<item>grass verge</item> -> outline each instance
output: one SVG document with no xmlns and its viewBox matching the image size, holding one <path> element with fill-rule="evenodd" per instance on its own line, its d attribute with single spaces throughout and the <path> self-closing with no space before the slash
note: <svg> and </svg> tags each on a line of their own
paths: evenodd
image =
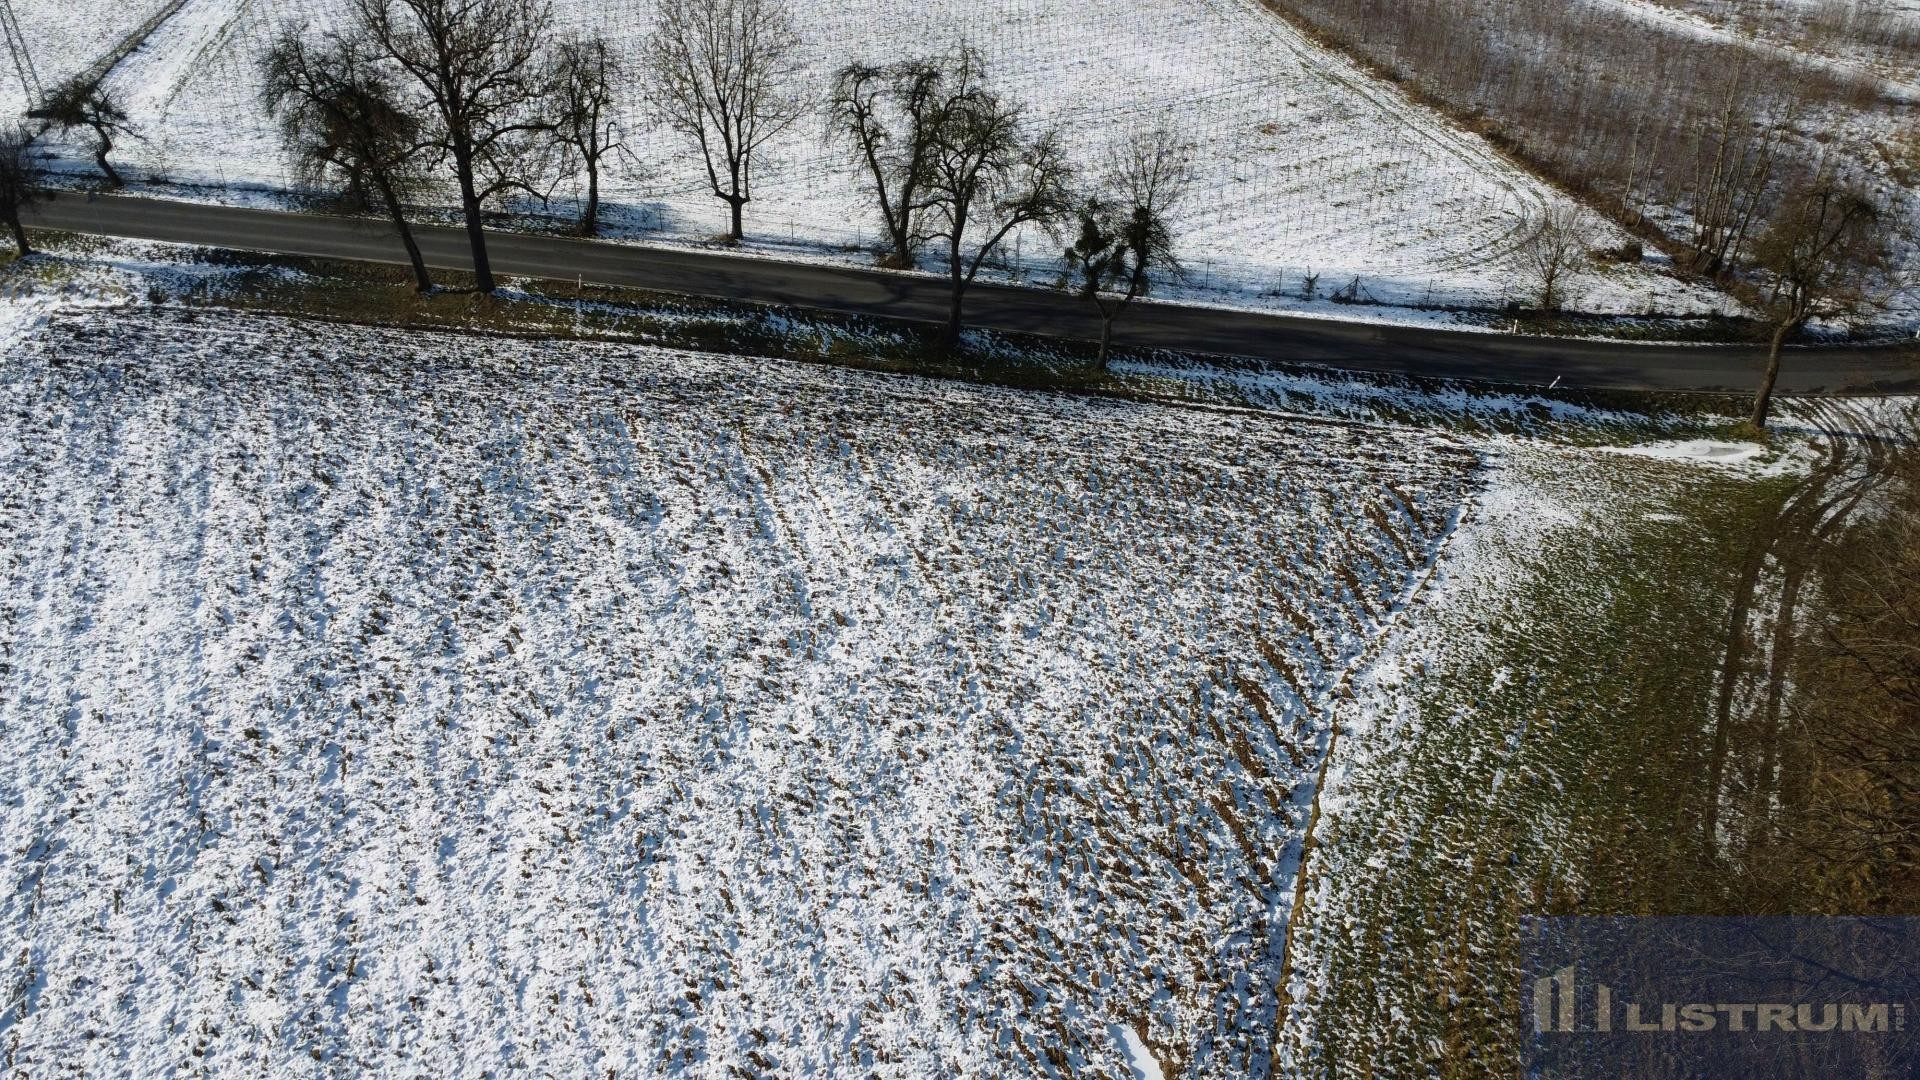
<svg viewBox="0 0 1920 1080">
<path fill-rule="evenodd" d="M 1168 351 L 1121 350 L 1113 370 L 1100 371 L 1091 344 L 1027 335 L 971 332 L 957 350 L 945 350 L 932 324 L 683 297 L 628 289 L 516 280 L 491 298 L 477 294 L 458 275 L 442 274 L 443 290 L 421 297 L 402 267 L 153 244 L 50 232 L 40 234 L 43 253 L 0 269 L 0 291 L 34 289 L 118 294 L 123 301 L 209 307 L 374 325 L 548 339 L 611 341 L 746 357 L 796 360 L 1026 389 L 1107 395 L 1188 405 L 1241 406 L 1364 421 L 1442 426 L 1468 432 L 1520 433 L 1574 442 L 1607 442 L 1646 437 L 1721 437 L 1745 403 L 1728 395 L 1560 390 L 1464 383 Z"/>
<path fill-rule="evenodd" d="M 1796 482 L 1791 478 L 1754 479 L 1594 455 L 1525 451 L 1508 464 L 1521 503 L 1571 508 L 1560 520 L 1523 509 L 1512 523 L 1486 528 L 1398 652 L 1359 689 L 1342 722 L 1362 729 L 1342 742 L 1352 750 L 1330 786 L 1293 967 L 1308 983 L 1285 1037 L 1303 1074 L 1328 1076 L 1513 1074 L 1519 1066 L 1518 922 L 1525 914 L 1719 914 L 1732 902 L 1700 835 L 1712 738 L 1708 727 L 1738 568 L 1758 526 L 1776 515 Z"/>
</svg>

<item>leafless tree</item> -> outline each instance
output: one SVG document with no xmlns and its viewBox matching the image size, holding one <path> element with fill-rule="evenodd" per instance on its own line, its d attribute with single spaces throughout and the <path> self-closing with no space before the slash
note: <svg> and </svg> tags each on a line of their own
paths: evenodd
<svg viewBox="0 0 1920 1080">
<path fill-rule="evenodd" d="M 584 235 L 594 235 L 598 230 L 599 186 L 602 159 L 623 149 L 613 113 L 618 88 L 630 79 L 623 60 L 614 53 L 604 36 L 596 34 L 563 40 L 553 49 L 551 74 L 553 122 L 556 136 L 573 160 L 587 175 L 587 197 L 577 228 Z"/>
<path fill-rule="evenodd" d="M 1692 270 L 1715 276 L 1739 263 L 1754 226 L 1773 188 L 1783 134 L 1791 125 L 1791 115 L 1770 115 L 1756 111 L 1753 62 L 1742 53 L 1726 76 L 1721 107 L 1701 126 L 1692 158 L 1695 169 L 1688 198 L 1694 224 Z M 1791 100 L 1777 103 L 1780 109 L 1792 109 Z"/>
<path fill-rule="evenodd" d="M 827 105 L 828 131 L 854 154 L 877 203 L 890 248 L 884 264 L 899 270 L 915 266 L 921 238 L 915 230 L 920 214 L 927 209 L 925 187 L 938 132 L 959 103 L 978 89 L 981 64 L 977 53 L 963 47 L 943 56 L 881 65 L 854 63 L 841 68 L 833 78 Z"/>
<path fill-rule="evenodd" d="M 1567 298 L 1572 282 L 1586 265 L 1593 232 L 1592 219 L 1584 209 L 1573 205 L 1563 204 L 1551 207 L 1518 250 L 1517 257 L 1521 268 L 1535 289 L 1535 297 L 1542 311 L 1558 311 Z"/>
<path fill-rule="evenodd" d="M 1078 211 L 1078 235 L 1065 251 L 1069 281 L 1079 295 L 1095 304 L 1103 322 L 1097 363 L 1103 370 L 1109 361 L 1114 321 L 1132 302 L 1149 293 L 1156 280 L 1179 277 L 1181 270 L 1174 251 L 1173 218 L 1192 185 L 1191 147 L 1165 125 L 1123 138 L 1110 153 L 1106 191 L 1083 202 Z"/>
<path fill-rule="evenodd" d="M 787 11 L 778 0 L 661 0 L 657 26 L 644 52 L 646 98 L 662 121 L 699 149 L 713 195 L 727 203 L 730 211 L 728 239 L 737 243 L 743 236 L 743 207 L 752 200 L 752 169 L 755 155 L 764 144 L 798 119 L 805 110 L 792 90 L 797 74 L 795 61 L 798 39 Z"/>
<path fill-rule="evenodd" d="M 418 84 L 433 115 L 432 137 L 454 170 L 471 249 L 477 288 L 487 294 L 497 287 L 487 254 L 483 225 L 486 202 L 515 188 L 537 195 L 534 157 L 552 123 L 542 114 L 549 98 L 536 57 L 550 18 L 546 0 L 351 0 L 359 23 L 373 41 Z"/>
<path fill-rule="evenodd" d="M 1766 428 L 1785 341 L 1815 318 L 1835 318 L 1855 313 L 1875 301 L 1874 289 L 1886 267 L 1886 251 L 1874 227 L 1882 215 L 1871 197 L 1830 176 L 1821 178 L 1787 195 L 1755 246 L 1755 263 L 1772 278 L 1772 288 L 1764 304 L 1772 329 L 1767 363 L 1755 400 L 1750 423 L 1756 428 Z"/>
<path fill-rule="evenodd" d="M 262 57 L 262 94 L 269 113 L 276 118 L 297 173 L 311 185 L 341 187 L 349 204 L 379 209 L 389 216 L 404 246 L 420 293 L 434 288 L 405 212 L 405 199 L 425 186 L 424 170 L 429 141 L 390 72 L 378 64 L 376 48 L 366 39 L 331 37 L 315 46 L 291 31 L 277 40 Z"/>
<path fill-rule="evenodd" d="M 108 158 L 118 138 L 135 133 L 129 117 L 116 94 L 96 83 L 77 76 L 55 88 L 40 107 L 29 112 L 30 117 L 47 120 L 63 131 L 85 128 L 93 133 L 95 162 L 111 186 L 118 187 L 125 182 Z"/>
<path fill-rule="evenodd" d="M 32 253 L 21 218 L 21 210 L 41 195 L 40 187 L 45 171 L 35 149 L 37 134 L 32 125 L 16 123 L 0 131 L 0 214 L 4 216 L 15 240 L 19 256 L 24 257 Z"/>
<path fill-rule="evenodd" d="M 1057 131 L 1030 134 L 1021 108 L 989 90 L 977 89 L 956 100 L 936 132 L 927 165 L 926 204 L 931 223 L 928 239 L 945 242 L 950 284 L 950 303 L 944 338 L 949 348 L 958 344 L 961 334 L 964 296 L 982 268 L 1017 229 L 1034 223 L 1052 231 L 1074 210 L 1070 189 L 1075 172 L 1064 154 Z"/>
</svg>

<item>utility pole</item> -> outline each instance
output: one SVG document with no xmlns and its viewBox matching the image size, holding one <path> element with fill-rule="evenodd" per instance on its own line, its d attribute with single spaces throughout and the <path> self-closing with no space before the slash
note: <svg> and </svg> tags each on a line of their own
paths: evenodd
<svg viewBox="0 0 1920 1080">
<path fill-rule="evenodd" d="M 0 0 L 0 33 L 4 38 L 17 74 L 27 98 L 28 110 L 39 108 L 44 98 L 44 92 L 27 47 L 27 43 L 16 19 L 11 0 Z"/>
</svg>

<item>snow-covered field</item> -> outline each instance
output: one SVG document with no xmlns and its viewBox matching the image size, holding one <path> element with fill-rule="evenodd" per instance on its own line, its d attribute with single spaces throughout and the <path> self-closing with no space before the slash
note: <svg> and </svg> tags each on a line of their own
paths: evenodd
<svg viewBox="0 0 1920 1080">
<path fill-rule="evenodd" d="M 7 845 L 0 913 L 0 1047 L 24 1072 L 478 1075 L 523 1067 L 554 1075 L 1129 1075 L 1132 1068 L 1233 1077 L 1263 1070 L 1273 1046 L 1276 976 L 1299 839 L 1338 686 L 1399 615 L 1479 484 L 1479 456 L 1446 433 L 1015 391 L 635 348 L 396 333 L 183 310 L 129 308 L 109 314 L 67 310 L 15 331 L 0 371 L 0 835 Z"/>
<path fill-rule="evenodd" d="M 28 108 L 28 84 L 37 78 L 42 89 L 48 89 L 64 79 L 76 75 L 110 53 L 121 40 L 162 8 L 165 0 L 136 0 L 130 3 L 111 0 L 39 0 L 35 2 L 10 4 L 28 49 L 28 71 L 24 80 L 12 52 L 0 52 L 0 107 L 11 118 Z"/>
<path fill-rule="evenodd" d="M 1560 195 L 1499 157 L 1490 147 L 1307 41 L 1251 0 L 1090 0 L 957 0 L 905 5 L 877 0 L 804 0 L 793 5 L 806 51 L 804 95 L 818 99 L 830 71 L 852 59 L 884 60 L 926 54 L 966 41 L 984 52 L 1000 85 L 1068 133 L 1079 156 L 1092 163 L 1117 133 L 1164 119 L 1196 141 L 1201 176 L 1182 234 L 1183 253 L 1195 277 L 1183 295 L 1243 305 L 1297 307 L 1307 274 L 1317 275 L 1322 297 L 1359 280 L 1358 295 L 1391 303 L 1497 305 L 1528 293 L 1511 257 L 1516 243 Z M 136 175 L 194 185 L 193 197 L 253 199 L 290 184 L 272 126 L 258 115 L 256 66 L 260 50 L 282 26 L 327 27 L 341 16 L 339 0 L 191 0 L 112 75 L 144 135 L 123 150 Z M 801 257 L 862 261 L 877 237 L 856 177 L 826 140 L 821 120 L 808 117 L 779 139 L 761 164 L 749 221 L 755 249 Z M 722 205 L 707 192 L 695 158 L 629 101 L 624 130 L 635 156 L 608 185 L 610 225 L 629 236 L 668 242 L 700 242 L 723 229 Z M 1581 306 L 1594 311 L 1703 313 L 1726 308 L 1727 299 L 1648 268 L 1612 269 L 1583 283 Z M 650 28 L 649 0 L 561 1 L 554 10 L 558 27 L 604 31 L 623 49 L 636 49 Z M 1019 239 L 1014 276 L 1051 281 L 1057 244 L 1035 231 Z"/>
</svg>

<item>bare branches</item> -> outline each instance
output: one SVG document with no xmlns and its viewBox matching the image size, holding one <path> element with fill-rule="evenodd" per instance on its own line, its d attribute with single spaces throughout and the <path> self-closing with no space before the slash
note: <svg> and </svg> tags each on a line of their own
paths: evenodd
<svg viewBox="0 0 1920 1080">
<path fill-rule="evenodd" d="M 1797 328 L 1814 317 L 1835 317 L 1856 311 L 1871 300 L 1869 290 L 1877 272 L 1885 266 L 1886 250 L 1873 228 L 1881 216 L 1878 206 L 1865 193 L 1825 176 L 1789 194 L 1754 249 L 1757 266 L 1776 280 L 1769 306 L 1776 318 Z"/>
<path fill-rule="evenodd" d="M 1536 300 L 1541 310 L 1549 312 L 1558 311 L 1569 298 L 1571 284 L 1585 267 L 1594 231 L 1594 223 L 1587 211 L 1577 205 L 1559 204 L 1549 208 L 1543 217 L 1516 253 L 1520 268 L 1534 287 Z"/>
<path fill-rule="evenodd" d="M 1836 318 L 1857 312 L 1875 303 L 1874 289 L 1887 270 L 1887 252 L 1875 226 L 1882 214 L 1870 197 L 1830 176 L 1823 176 L 1789 194 L 1756 244 L 1754 255 L 1758 267 L 1773 279 L 1765 305 L 1773 325 L 1770 354 L 1749 422 L 1756 428 L 1765 428 L 1785 340 L 1815 318 Z"/>
<path fill-rule="evenodd" d="M 1575 4 L 1536 0 L 1478 3 L 1473 0 L 1269 0 L 1333 42 L 1415 87 L 1596 208 L 1660 242 L 1686 270 L 1716 277 L 1743 273 L 1754 239 L 1783 193 L 1817 175 L 1835 137 L 1865 150 L 1853 133 L 1811 123 L 1817 117 L 1850 115 L 1862 109 L 1860 79 L 1762 39 L 1702 36 L 1645 19 L 1631 4 Z M 1731 15 L 1752 14 L 1756 32 L 1778 20 L 1797 21 L 1813 6 L 1726 2 L 1715 7 Z M 1865 17 L 1846 34 L 1887 42 L 1887 28 Z"/>
<path fill-rule="evenodd" d="M 1689 200 L 1694 229 L 1692 261 L 1694 272 L 1714 276 L 1739 264 L 1755 223 L 1763 217 L 1768 200 L 1773 196 L 1781 142 L 1792 118 L 1793 102 L 1765 102 L 1754 85 L 1753 62 L 1742 52 L 1727 75 L 1721 106 L 1702 127 L 1693 157 L 1695 168 Z"/>
<path fill-rule="evenodd" d="M 601 159 L 624 148 L 613 116 L 617 89 L 631 77 L 623 60 L 612 51 L 605 37 L 597 34 L 563 40 L 555 47 L 551 57 L 552 119 L 555 137 L 566 150 L 568 157 L 588 174 L 588 194 L 577 229 L 585 236 L 597 233 Z"/>
<path fill-rule="evenodd" d="M 687 139 L 700 152 L 712 192 L 730 207 L 729 239 L 737 242 L 743 236 L 743 207 L 752 200 L 752 163 L 760 147 L 803 115 L 803 105 L 790 91 L 797 77 L 795 58 L 798 40 L 786 9 L 776 0 L 662 0 L 657 27 L 644 53 L 647 100 L 662 122 Z"/>
<path fill-rule="evenodd" d="M 982 267 L 1016 229 L 1035 223 L 1051 232 L 1073 209 L 1070 189 L 1076 172 L 1066 157 L 1057 131 L 1030 134 L 1021 108 L 979 85 L 953 95 L 934 133 L 926 162 L 925 201 L 931 228 L 926 238 L 946 240 L 951 292 L 946 338 L 949 347 L 959 341 L 964 294 Z"/>
<path fill-rule="evenodd" d="M 316 186 L 338 183 L 352 206 L 379 206 L 391 217 L 408 253 L 420 292 L 430 291 L 432 284 L 404 213 L 404 200 L 424 186 L 425 155 L 433 145 L 401 92 L 393 73 L 381 64 L 378 48 L 369 38 L 332 36 L 312 46 L 295 33 L 287 33 L 269 48 L 262 61 L 262 96 L 268 111 L 277 118 L 296 171 Z"/>
<path fill-rule="evenodd" d="M 1064 252 L 1070 286 L 1095 305 L 1103 320 L 1097 364 L 1104 369 L 1110 357 L 1113 325 L 1118 315 L 1140 297 L 1148 294 L 1157 279 L 1177 279 L 1182 272 L 1174 250 L 1174 217 L 1193 184 L 1192 147 L 1165 125 L 1121 138 L 1110 150 L 1103 192 L 1083 201 L 1077 211 L 1079 234 Z"/>
<path fill-rule="evenodd" d="M 135 134 L 129 117 L 116 94 L 96 83 L 77 77 L 55 88 L 40 107 L 29 114 L 47 120 L 64 131 L 83 127 L 91 130 L 95 138 L 95 162 L 110 185 L 117 188 L 125 182 L 108 158 L 119 136 Z"/>
<path fill-rule="evenodd" d="M 540 195 L 534 182 L 552 123 L 543 115 L 547 89 L 535 60 L 550 18 L 546 0 L 351 0 L 361 27 L 386 57 L 408 74 L 426 98 L 437 121 L 434 139 L 452 164 L 461 195 L 478 289 L 490 293 L 495 287 L 482 230 L 484 203 L 493 196 L 516 189 Z"/>
<path fill-rule="evenodd" d="M 923 243 L 943 240 L 951 289 L 946 338 L 949 347 L 959 341 L 964 293 L 1008 238 L 1027 225 L 1038 225 L 1050 232 L 1075 209 L 1070 190 L 1075 174 L 1056 132 L 1030 133 L 1021 107 L 988 88 L 984 65 L 977 54 L 963 46 L 944 55 L 879 66 L 856 63 L 842 67 L 833 80 L 826 107 L 828 130 L 852 152 L 878 205 L 889 242 L 887 265 L 911 268 Z"/>
<path fill-rule="evenodd" d="M 976 53 L 964 47 L 940 57 L 902 61 L 885 67 L 856 63 L 842 68 L 834 77 L 826 103 L 829 134 L 843 142 L 857 158 L 878 206 L 891 248 L 884 265 L 908 269 L 916 263 L 918 248 L 925 238 L 916 233 L 919 216 L 928 206 L 924 191 L 938 132 L 960 100 L 973 91 L 982 65 Z"/>
<path fill-rule="evenodd" d="M 1195 182 L 1194 145 L 1180 136 L 1169 123 L 1123 135 L 1108 153 L 1110 175 L 1108 183 L 1115 193 L 1133 206 L 1145 208 L 1161 219 L 1171 221 L 1181 212 Z"/>
</svg>

